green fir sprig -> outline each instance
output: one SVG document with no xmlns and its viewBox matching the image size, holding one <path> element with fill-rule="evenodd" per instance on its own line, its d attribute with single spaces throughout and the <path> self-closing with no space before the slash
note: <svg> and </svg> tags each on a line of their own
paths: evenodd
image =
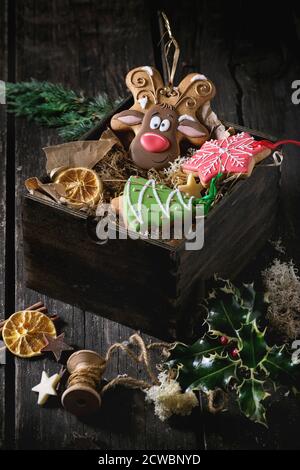
<svg viewBox="0 0 300 470">
<path fill-rule="evenodd" d="M 78 93 L 72 90 L 66 88 L 60 84 L 56 84 L 45 81 L 39 81 L 32 79 L 32 81 L 16 83 L 6 83 L 6 99 L 8 107 L 8 111 L 14 113 L 19 117 L 25 117 L 29 120 L 36 122 L 37 124 L 51 128 L 57 128 L 59 134 L 64 141 L 75 140 L 93 127 L 102 119 L 113 110 L 120 101 L 120 99 L 114 101 L 109 98 L 106 93 L 99 94 L 93 98 L 86 97 L 82 92 Z"/>
</svg>

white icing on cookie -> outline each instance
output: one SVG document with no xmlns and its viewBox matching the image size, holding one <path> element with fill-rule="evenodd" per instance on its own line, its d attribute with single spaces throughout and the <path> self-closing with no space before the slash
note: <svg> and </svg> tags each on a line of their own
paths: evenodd
<svg viewBox="0 0 300 470">
<path fill-rule="evenodd" d="M 153 194 L 156 200 L 156 201 L 164 215 L 169 219 L 170 217 L 170 207 L 172 199 L 176 195 L 179 201 L 184 208 L 189 211 L 192 209 L 192 203 L 194 196 L 189 199 L 187 204 L 183 199 L 182 194 L 178 188 L 171 191 L 167 199 L 165 207 L 160 199 L 156 189 L 156 181 L 152 179 L 151 180 L 147 180 L 139 194 L 137 205 L 137 211 L 134 207 L 130 198 L 130 190 L 128 184 L 128 189 L 126 195 L 127 202 L 130 209 L 134 215 L 138 223 L 143 224 L 142 210 L 143 202 L 144 195 L 147 189 L 150 185 L 152 186 Z M 130 180 L 128 183 L 131 184 Z"/>
<path fill-rule="evenodd" d="M 148 97 L 146 96 L 145 96 L 141 98 L 137 101 L 139 102 L 142 109 L 145 109 L 147 105 L 148 101 Z"/>
<path fill-rule="evenodd" d="M 193 117 L 189 115 L 185 114 L 180 116 L 179 115 L 178 121 L 180 122 L 184 120 L 188 120 L 196 122 L 196 119 Z"/>
<path fill-rule="evenodd" d="M 196 75 L 191 78 L 191 82 L 193 82 L 199 80 L 207 80 L 207 77 L 205 75 L 201 74 L 198 74 Z"/>
<path fill-rule="evenodd" d="M 153 71 L 151 67 L 149 66 L 144 66 L 140 68 L 148 73 L 148 75 L 153 76 Z"/>
</svg>

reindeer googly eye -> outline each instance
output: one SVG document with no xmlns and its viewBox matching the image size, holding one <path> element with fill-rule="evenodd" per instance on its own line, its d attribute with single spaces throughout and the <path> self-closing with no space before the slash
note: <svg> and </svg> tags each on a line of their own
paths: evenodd
<svg viewBox="0 0 300 470">
<path fill-rule="evenodd" d="M 161 122 L 159 130 L 162 132 L 165 132 L 169 130 L 171 124 L 170 121 L 171 120 L 165 119 Z"/>
<path fill-rule="evenodd" d="M 156 115 L 152 117 L 150 123 L 150 128 L 153 129 L 158 129 L 160 126 L 161 122 L 161 118 L 157 115 Z"/>
</svg>

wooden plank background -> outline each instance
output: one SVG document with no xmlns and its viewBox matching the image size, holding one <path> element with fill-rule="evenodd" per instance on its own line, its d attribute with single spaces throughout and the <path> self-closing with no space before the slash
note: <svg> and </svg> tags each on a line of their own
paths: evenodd
<svg viewBox="0 0 300 470">
<path fill-rule="evenodd" d="M 246 16 L 244 2 L 217 2 L 185 0 L 177 10 L 171 1 L 148 2 L 140 0 L 119 1 L 73 0 L 4 0 L 0 4 L 0 79 L 20 81 L 33 78 L 58 82 L 92 95 L 105 90 L 113 98 L 125 95 L 124 76 L 129 69 L 138 65 L 161 64 L 157 11 L 164 8 L 171 21 L 175 36 L 182 47 L 178 77 L 191 71 L 203 72 L 216 83 L 218 92 L 214 106 L 222 117 L 282 137 L 299 138 L 299 108 L 291 103 L 291 81 L 300 78 L 298 12 L 290 8 L 262 12 L 260 2 L 254 1 Z M 36 406 L 36 397 L 29 389 L 39 381 L 42 369 L 54 374 L 59 367 L 49 358 L 30 361 L 10 358 L 6 368 L 0 367 L 0 447 L 29 448 L 169 449 L 264 448 L 300 448 L 294 427 L 300 418 L 299 406 L 294 400 L 276 403 L 269 414 L 270 431 L 254 426 L 236 412 L 215 417 L 198 409 L 189 417 L 162 423 L 155 417 L 150 406 L 146 406 L 142 393 L 118 389 L 106 397 L 100 415 L 94 422 L 78 420 L 50 402 L 44 409 Z M 65 322 L 64 331 L 69 342 L 77 347 L 105 351 L 111 343 L 128 339 L 130 329 L 49 298 L 24 288 L 22 245 L 21 204 L 25 178 L 44 173 L 45 160 L 41 148 L 59 141 L 56 133 L 9 117 L 7 134 L 4 107 L 0 106 L 0 117 L 1 180 L 0 231 L 0 308 L 6 315 L 42 299 L 51 312 L 57 312 Z M 300 162 L 298 150 L 288 149 L 282 172 L 282 218 L 289 252 L 300 265 L 300 251 L 297 241 L 300 231 L 298 212 Z M 116 356 L 108 371 L 109 376 L 124 372 L 140 378 L 143 373 L 121 354 Z M 282 21 L 285 22 L 287 34 L 281 34 Z M 6 169 L 5 147 L 10 158 Z M 5 218 L 5 209 L 10 209 L 10 219 Z M 17 283 L 13 286 L 14 269 Z M 10 249 L 5 258 L 5 247 Z M 8 412 L 4 416 L 4 403 Z M 237 14 L 230 11 L 236 8 Z"/>
<path fill-rule="evenodd" d="M 2 316 L 2 312 L 5 312 L 5 265 L 6 257 L 5 259 L 6 223 L 6 141 L 7 137 L 6 130 L 6 122 L 5 107 L 0 104 L 0 153 L 1 157 L 0 162 L 0 221 L 1 219 L 0 228 L 0 300 L 1 318 Z M 6 5 L 2 2 L 0 5 L 0 44 L 3 45 L 0 49 L 0 80 L 7 81 L 7 57 L 5 51 L 7 50 L 6 46 L 7 34 L 7 18 Z M 0 449 L 4 447 L 5 435 L 5 367 L 0 365 Z"/>
</svg>

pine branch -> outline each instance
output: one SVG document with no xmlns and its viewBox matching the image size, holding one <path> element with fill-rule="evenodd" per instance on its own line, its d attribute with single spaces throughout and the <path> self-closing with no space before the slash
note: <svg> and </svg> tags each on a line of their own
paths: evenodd
<svg viewBox="0 0 300 470">
<path fill-rule="evenodd" d="M 105 93 L 100 94 L 93 98 L 85 97 L 83 93 L 77 93 L 72 90 L 64 88 L 61 84 L 55 84 L 45 81 L 41 82 L 34 80 L 28 82 L 12 83 L 7 83 L 7 99 L 8 111 L 14 113 L 18 117 L 25 117 L 29 120 L 33 121 L 40 125 L 53 128 L 57 128 L 60 136 L 65 140 L 75 140 L 93 127 L 116 107 L 120 100 L 112 101 Z"/>
</svg>

